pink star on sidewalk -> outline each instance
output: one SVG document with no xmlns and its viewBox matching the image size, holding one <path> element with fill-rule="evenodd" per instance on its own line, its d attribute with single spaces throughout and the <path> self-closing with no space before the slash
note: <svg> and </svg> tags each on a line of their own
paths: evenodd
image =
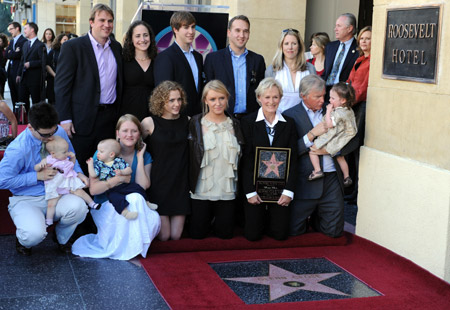
<svg viewBox="0 0 450 310">
<path fill-rule="evenodd" d="M 271 264 L 269 264 L 269 275 L 265 276 L 240 278 L 227 278 L 223 280 L 235 281 L 249 283 L 266 285 L 270 285 L 270 301 L 274 300 L 299 290 L 303 290 L 317 292 L 347 296 L 349 295 L 319 283 L 320 282 L 340 274 L 340 272 L 334 273 L 308 274 L 296 274 Z"/>
</svg>

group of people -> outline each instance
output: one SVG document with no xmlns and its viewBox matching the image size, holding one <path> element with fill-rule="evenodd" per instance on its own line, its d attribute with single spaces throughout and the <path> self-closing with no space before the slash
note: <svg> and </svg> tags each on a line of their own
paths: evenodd
<svg viewBox="0 0 450 310">
<path fill-rule="evenodd" d="M 16 227 L 17 252 L 26 255 L 47 236 L 46 225 L 56 221 L 55 232 L 60 249 L 82 256 L 128 259 L 140 254 L 145 257 L 152 240 L 156 237 L 163 241 L 180 239 L 185 230 L 191 238 L 200 239 L 212 234 L 224 239 L 233 237 L 237 217 L 243 216 L 244 236 L 253 242 L 267 235 L 278 240 L 307 232 L 310 227 L 331 237 L 342 236 L 344 224 L 344 188 L 351 180 L 344 156 L 355 150 L 348 147 L 358 137 L 357 124 L 352 109 L 365 100 L 370 52 L 370 27 L 355 39 L 356 20 L 352 14 L 343 14 L 337 20 L 335 30 L 337 41 L 326 44 L 319 33 L 312 36 L 315 60 L 307 62 L 304 43 L 297 29 L 282 30 L 274 61 L 267 69 L 262 56 L 245 48 L 250 36 L 250 21 L 243 14 L 229 20 L 227 34 L 229 45 L 224 49 L 208 54 L 205 59 L 191 46 L 195 36 L 196 19 L 187 11 L 175 12 L 169 21 L 176 41 L 158 55 L 153 31 L 147 23 L 140 21 L 132 23 L 124 38 L 123 48 L 112 36 L 114 14 L 108 6 L 98 3 L 91 12 L 89 34 L 60 44 L 57 57 L 58 67 L 47 66 L 53 73 L 55 106 L 40 102 L 30 107 L 28 128 L 10 144 L 0 165 L 0 186 L 13 192 L 8 209 Z M 275 201 L 263 200 L 255 181 L 257 154 L 260 148 L 289 150 L 290 162 L 286 168 L 284 182 Z M 51 200 L 46 198 L 48 183 L 64 171 L 49 164 L 59 155 L 70 167 L 71 177 L 79 179 L 94 197 L 94 201 L 79 192 L 80 184 L 63 192 L 58 190 Z M 78 238 L 72 246 L 70 239 L 77 225 L 85 221 L 88 207 L 98 231 Z M 274 155 L 266 164 L 266 175 L 279 175 L 279 163 Z M 65 144 L 64 148 L 56 150 L 54 144 Z M 359 59 L 356 50 L 357 40 L 361 50 Z M 324 107 L 326 93 L 331 103 Z"/>
</svg>

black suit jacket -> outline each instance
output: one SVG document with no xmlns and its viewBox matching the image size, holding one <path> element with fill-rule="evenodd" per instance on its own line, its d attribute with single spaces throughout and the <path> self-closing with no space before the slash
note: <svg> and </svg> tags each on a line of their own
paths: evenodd
<svg viewBox="0 0 450 310">
<path fill-rule="evenodd" d="M 228 111 L 230 114 L 234 114 L 235 100 L 235 82 L 230 49 L 228 45 L 227 47 L 218 51 L 211 53 L 206 56 L 204 67 L 207 82 L 216 79 L 224 83 L 231 96 L 228 101 Z M 246 58 L 246 65 L 247 69 L 246 84 L 247 114 L 259 110 L 259 105 L 256 100 L 255 90 L 264 76 L 266 66 L 262 56 L 251 51 L 248 51 Z"/>
<path fill-rule="evenodd" d="M 271 147 L 270 142 L 268 137 L 264 120 L 256 122 L 257 112 L 255 112 L 242 118 L 241 123 L 241 128 L 244 136 L 245 144 L 243 149 L 242 166 L 242 179 L 244 194 L 255 192 L 256 188 L 253 182 L 255 165 L 255 161 L 256 147 Z M 289 175 L 285 189 L 294 192 L 296 179 L 295 174 L 297 162 L 296 163 L 297 153 L 296 145 L 297 143 L 297 135 L 294 122 L 290 117 L 285 117 L 286 122 L 279 121 L 275 127 L 275 133 L 272 145 L 272 147 L 291 148 L 291 158 L 289 171 Z"/>
<path fill-rule="evenodd" d="M 303 101 L 301 103 L 285 111 L 283 114 L 294 119 L 298 137 L 297 145 L 298 155 L 297 171 L 293 173 L 297 176 L 295 195 L 295 199 L 317 199 L 322 196 L 324 189 L 324 178 L 317 179 L 309 182 L 308 177 L 314 169 L 309 156 L 309 147 L 306 147 L 302 137 L 305 135 L 314 127 L 311 122 L 303 105 Z M 342 173 L 335 157 L 333 159 L 334 164 L 342 191 L 344 190 Z M 341 155 L 345 155 L 345 148 L 341 150 Z M 322 165 L 322 156 L 320 156 L 321 167 Z M 326 111 L 325 106 L 322 111 Z"/>
<path fill-rule="evenodd" d="M 6 49 L 6 50 L 5 54 L 7 59 L 12 60 L 12 65 L 10 61 L 7 69 L 8 75 L 9 76 L 15 80 L 16 79 L 21 57 L 22 57 L 22 52 L 24 43 L 28 41 L 27 40 L 22 34 L 17 40 L 15 48 L 13 46 L 14 41 L 12 39 L 9 44 L 9 45 Z"/>
<path fill-rule="evenodd" d="M 339 82 L 346 82 L 351 71 L 355 63 L 357 58 L 359 57 L 359 53 L 356 48 L 357 48 L 357 44 L 356 39 L 353 39 L 352 43 L 346 57 L 341 71 L 339 75 Z M 325 61 L 324 66 L 325 70 L 322 78 L 326 81 L 331 73 L 336 55 L 338 49 L 341 42 L 337 40 L 327 44 L 325 48 Z"/>
<path fill-rule="evenodd" d="M 175 42 L 173 44 L 157 56 L 154 63 L 154 72 L 155 86 L 166 80 L 178 82 L 183 88 L 186 93 L 188 104 L 185 113 L 190 116 L 198 114 L 202 112 L 201 101 L 201 97 L 203 86 L 203 59 L 200 53 L 194 50 L 193 53 L 198 69 L 198 91 L 195 85 L 195 82 L 192 71 L 188 62 L 180 47 Z"/>
<path fill-rule="evenodd" d="M 55 81 L 55 88 L 56 109 L 58 113 L 60 121 L 71 119 L 77 133 L 81 135 L 87 135 L 91 134 L 94 127 L 94 123 L 97 116 L 101 90 L 98 67 L 94 51 L 89 36 L 84 36 L 70 40 L 63 44 L 59 55 Z M 115 108 L 118 113 L 120 107 L 123 83 L 122 68 L 121 45 L 116 41 L 111 39 L 111 49 L 114 55 L 117 65 L 116 90 L 116 96 Z"/>
<path fill-rule="evenodd" d="M 43 70 L 46 64 L 46 59 L 47 53 L 45 44 L 37 39 L 36 39 L 30 49 L 28 42 L 24 42 L 21 59 L 18 67 L 17 76 L 21 76 L 21 83 L 28 85 L 39 85 L 43 86 L 44 81 L 43 76 L 44 71 Z M 24 64 L 29 61 L 29 68 L 25 69 Z"/>
</svg>

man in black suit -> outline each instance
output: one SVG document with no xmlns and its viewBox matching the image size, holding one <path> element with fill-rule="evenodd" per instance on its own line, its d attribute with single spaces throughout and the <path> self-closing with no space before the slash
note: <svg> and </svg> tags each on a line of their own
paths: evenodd
<svg viewBox="0 0 450 310">
<path fill-rule="evenodd" d="M 327 89 L 327 94 L 331 86 L 341 81 L 346 82 L 359 54 L 356 49 L 357 47 L 357 43 L 354 37 L 356 33 L 356 19 L 354 15 L 350 13 L 346 13 L 341 15 L 340 15 L 336 22 L 335 29 L 334 28 L 336 40 L 327 44 L 325 48 L 325 65 L 324 63 L 325 70 L 322 78 L 326 81 Z"/>
<path fill-rule="evenodd" d="M 87 35 L 68 41 L 63 44 L 59 58 L 55 81 L 55 88 L 56 106 L 62 126 L 71 138 L 78 160 L 83 170 L 87 175 L 86 160 L 93 156 L 99 141 L 115 137 L 115 126 L 117 121 L 122 89 L 122 60 L 121 55 L 122 49 L 119 43 L 110 37 L 113 29 L 114 14 L 110 8 L 103 4 L 97 4 L 91 11 L 90 22 L 91 30 Z"/>
<path fill-rule="evenodd" d="M 184 11 L 175 12 L 171 17 L 170 24 L 176 41 L 169 47 L 158 55 L 155 61 L 154 70 L 155 86 L 166 80 L 178 82 L 186 92 L 188 104 L 185 113 L 190 116 L 201 113 L 202 109 L 201 104 L 201 96 L 203 85 L 203 79 L 202 75 L 203 69 L 203 59 L 200 53 L 194 50 L 191 45 L 195 37 L 195 30 L 196 22 L 195 18 L 191 13 Z"/>
<path fill-rule="evenodd" d="M 207 81 L 217 79 L 223 82 L 226 86 L 230 94 L 228 102 L 228 112 L 232 115 L 239 119 L 246 114 L 256 111 L 259 107 L 255 94 L 255 90 L 260 82 L 264 77 L 266 67 L 262 56 L 246 49 L 246 44 L 249 40 L 250 28 L 250 22 L 246 16 L 240 15 L 234 17 L 229 21 L 227 35 L 230 44 L 225 48 L 207 55 L 205 60 L 204 69 Z"/>
<path fill-rule="evenodd" d="M 46 98 L 41 95 L 43 94 L 44 80 L 45 80 L 43 75 L 46 62 L 46 46 L 37 38 L 38 26 L 33 22 L 29 22 L 24 27 L 24 35 L 28 41 L 23 46 L 22 56 L 20 62 L 17 73 L 16 81 L 19 86 L 19 100 L 25 103 L 26 110 L 29 111 L 30 103 L 29 99 L 30 94 L 34 105 L 35 104 Z"/>
<path fill-rule="evenodd" d="M 308 218 L 315 229 L 331 237 L 338 237 L 342 235 L 344 226 L 343 176 L 335 156 L 333 159 L 324 149 L 315 150 L 315 154 L 320 155 L 321 167 L 325 174 L 324 178 L 308 181 L 308 177 L 313 168 L 309 155 L 310 149 L 316 137 L 327 131 L 325 123 L 321 121 L 325 111 L 322 107 L 324 102 L 325 88 L 325 83 L 318 75 L 310 75 L 302 79 L 299 90 L 301 99 L 300 104 L 287 110 L 284 114 L 294 119 L 299 138 L 297 142 L 298 150 L 297 172 L 295 173 L 297 179 L 294 199 L 291 204 L 291 220 L 290 231 L 291 235 L 299 235 L 305 233 L 308 228 Z M 343 148 L 340 155 L 345 155 Z"/>
<path fill-rule="evenodd" d="M 12 101 L 13 105 L 19 100 L 18 93 L 18 86 L 16 81 L 18 69 L 20 61 L 22 54 L 22 49 L 24 44 L 27 40 L 21 33 L 21 25 L 16 22 L 11 22 L 8 26 L 8 30 L 13 38 L 10 42 L 6 50 L 5 54 L 7 59 L 9 59 L 9 64 L 7 69 L 8 83 L 10 91 Z"/>
</svg>

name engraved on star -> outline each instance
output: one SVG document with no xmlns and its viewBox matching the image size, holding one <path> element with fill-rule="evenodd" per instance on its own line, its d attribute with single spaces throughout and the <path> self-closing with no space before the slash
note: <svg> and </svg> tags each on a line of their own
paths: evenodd
<svg viewBox="0 0 450 310">
<path fill-rule="evenodd" d="M 383 66 L 383 77 L 393 79 L 414 81 L 428 83 L 436 83 L 437 71 L 437 65 L 440 35 L 441 5 L 433 5 L 429 6 L 395 9 L 391 9 L 387 11 L 387 21 L 385 39 Z"/>
<path fill-rule="evenodd" d="M 287 180 L 290 163 L 290 158 L 291 150 L 288 148 L 257 147 L 255 157 L 254 180 L 256 191 L 260 197 L 265 202 L 277 202 L 285 188 Z"/>
</svg>

